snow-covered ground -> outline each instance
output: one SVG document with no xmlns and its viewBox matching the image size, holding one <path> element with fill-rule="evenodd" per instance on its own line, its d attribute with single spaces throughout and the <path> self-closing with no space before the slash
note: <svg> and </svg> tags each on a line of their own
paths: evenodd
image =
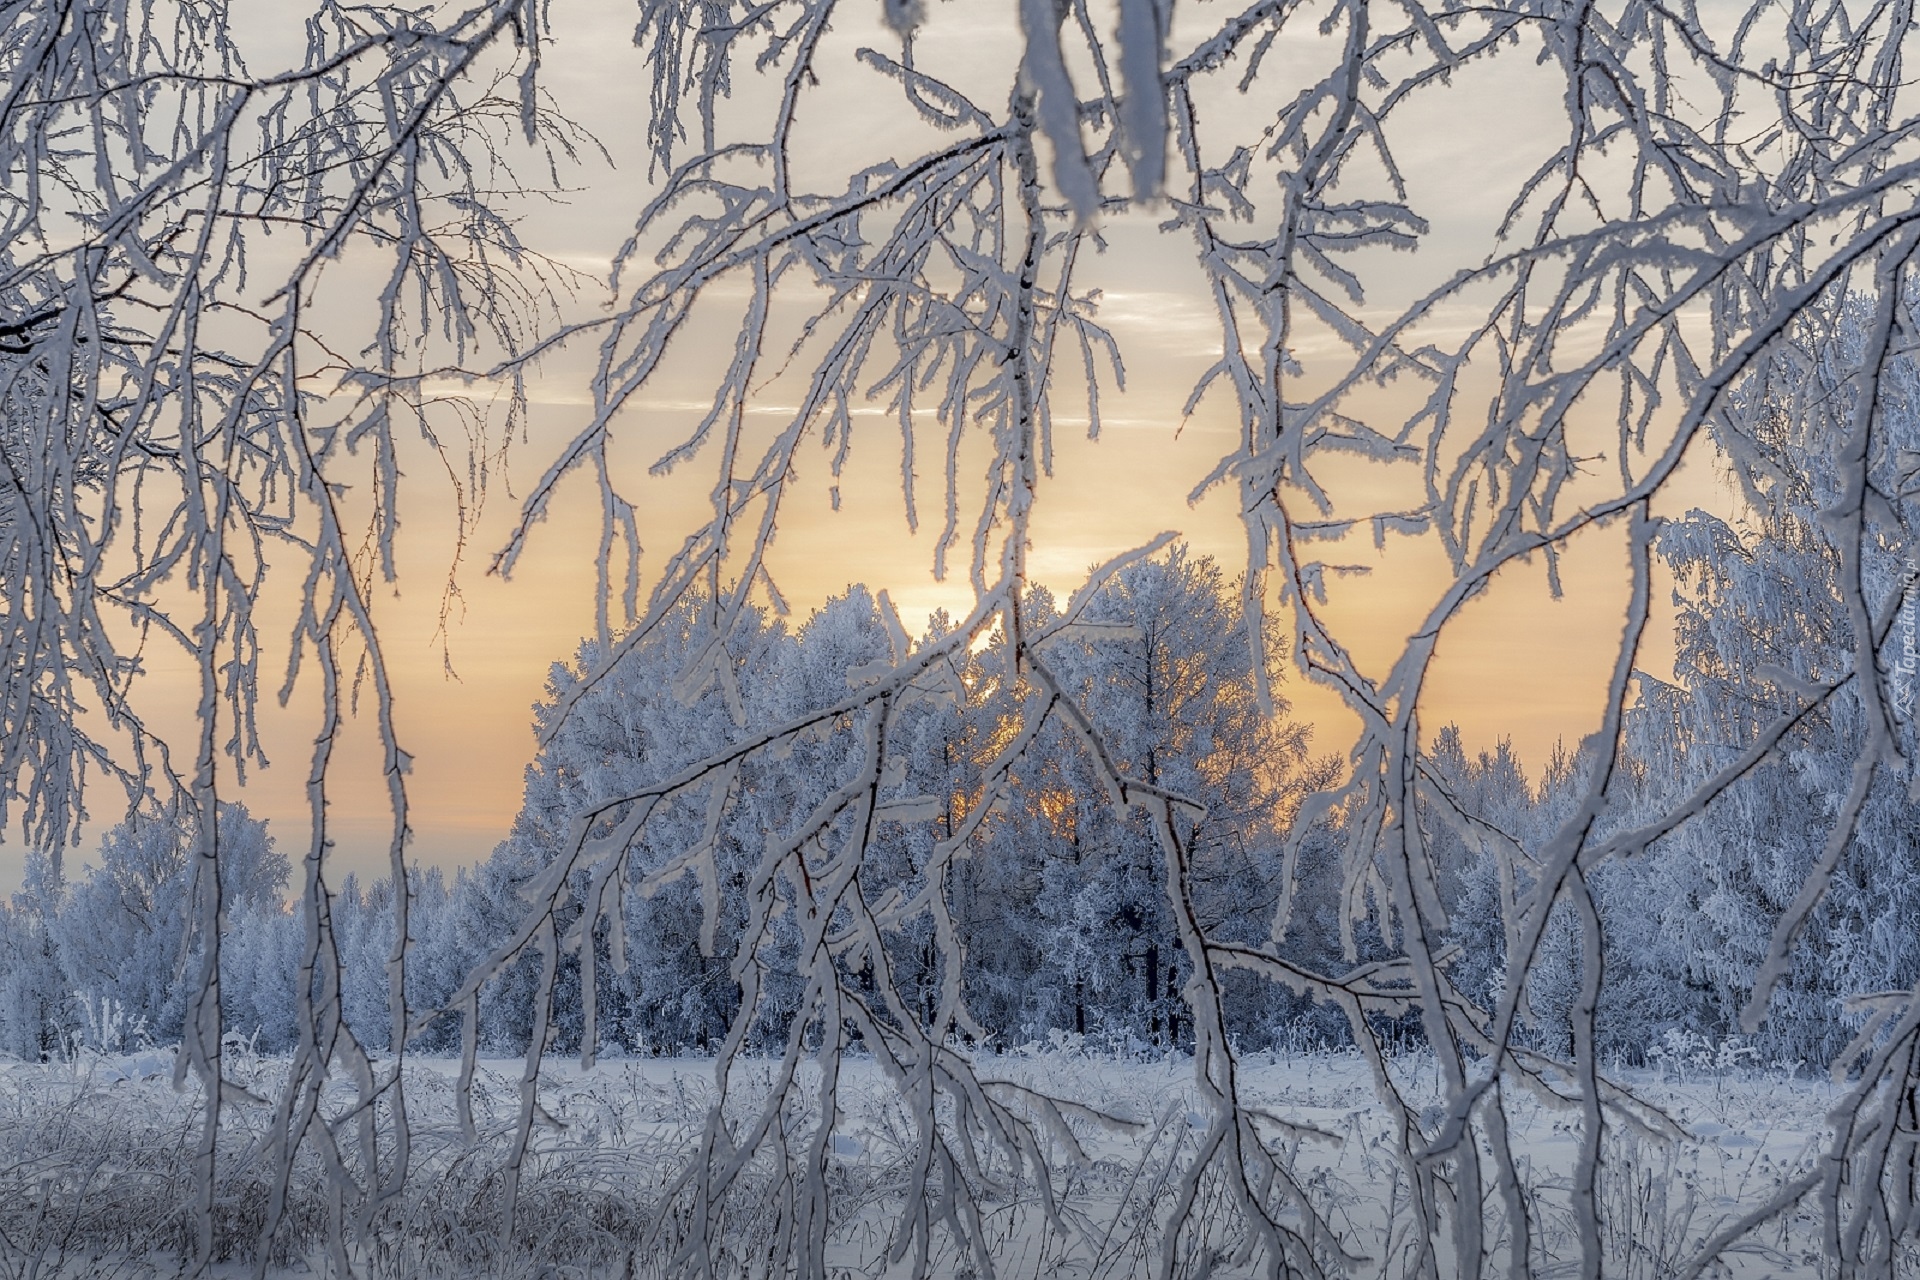
<svg viewBox="0 0 1920 1280">
<path fill-rule="evenodd" d="M 546 1065 L 511 1247 L 503 1247 L 499 1169 L 511 1147 L 521 1063 L 485 1061 L 476 1083 L 477 1146 L 460 1137 L 455 1104 L 456 1062 L 421 1060 L 409 1074 L 413 1162 L 405 1187 L 349 1245 L 358 1275 L 678 1275 L 665 1246 L 676 1230 L 671 1184 L 699 1143 L 716 1090 L 710 1061 L 646 1059 Z M 0 1275 L 172 1275 L 193 1236 L 192 1095 L 174 1092 L 166 1053 L 0 1068 Z M 1062 1198 L 1057 1227 L 1049 1227 L 1031 1183 L 979 1181 L 999 1276 L 1122 1277 L 1150 1274 L 1177 1180 L 1209 1123 L 1187 1059 L 1114 1061 L 1066 1048 L 980 1059 L 979 1074 L 1075 1102 L 1120 1123 L 1069 1115 L 1082 1159 L 1057 1138 L 1046 1143 Z M 1608 1139 L 1599 1190 L 1611 1276 L 1666 1277 L 1727 1222 L 1763 1203 L 1818 1160 L 1835 1087 L 1773 1072 L 1692 1068 L 1615 1075 L 1691 1135 L 1665 1142 L 1618 1127 Z M 1414 1225 L 1392 1133 L 1360 1057 L 1326 1053 L 1294 1057 L 1247 1056 L 1239 1065 L 1244 1101 L 1265 1114 L 1257 1123 L 1366 1276 L 1400 1274 L 1410 1254 Z M 880 1275 L 911 1165 L 912 1124 L 902 1101 L 868 1061 L 853 1059 L 841 1071 L 841 1114 L 828 1145 L 833 1229 L 829 1261 L 849 1275 Z M 1541 1214 L 1532 1247 L 1540 1274 L 1555 1274 L 1575 1256 L 1568 1187 L 1578 1144 L 1578 1113 L 1509 1093 L 1511 1149 Z M 272 1153 L 258 1146 L 269 1108 L 236 1097 L 215 1205 L 221 1245 L 239 1271 L 272 1192 Z M 1819 1218 L 1803 1206 L 1743 1242 L 1713 1276 L 1819 1277 Z M 295 1172 L 274 1273 L 326 1272 L 326 1175 L 310 1151 Z M 1233 1275 L 1230 1213 L 1201 1204 L 1220 1257 L 1183 1252 L 1188 1274 Z M 760 1244 L 777 1239 L 781 1223 L 763 1220 L 775 1174 L 765 1171 L 729 1221 Z M 1416 1055 L 1392 1067 L 1416 1108 L 1438 1096 L 1431 1064 Z M 754 1060 L 737 1065 L 729 1116 L 744 1115 L 771 1066 Z M 268 1097 L 285 1064 L 241 1058 L 236 1074 Z M 936 1256 L 933 1275 L 964 1275 L 961 1258 Z M 343 1081 L 325 1109 L 346 1107 L 352 1087 Z M 745 1272 L 751 1250 L 744 1244 L 724 1262 Z"/>
</svg>

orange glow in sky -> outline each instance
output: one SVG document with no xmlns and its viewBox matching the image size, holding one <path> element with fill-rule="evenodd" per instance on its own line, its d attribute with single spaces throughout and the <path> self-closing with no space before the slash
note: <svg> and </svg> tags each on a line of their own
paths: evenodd
<svg viewBox="0 0 1920 1280">
<path fill-rule="evenodd" d="M 398 590 L 379 588 L 376 617 L 398 684 L 398 734 L 415 761 L 410 787 L 415 857 L 448 866 L 481 860 L 506 833 L 519 804 L 522 773 L 534 751 L 530 712 L 553 662 L 566 659 L 593 625 L 599 507 L 585 476 L 573 477 L 509 582 L 485 572 L 516 519 L 519 497 L 587 413 L 592 340 L 552 356 L 532 386 L 532 420 L 487 494 L 443 634 L 440 617 L 455 535 L 448 484 L 424 447 L 409 455 Z M 1237 439 L 1231 402 L 1218 392 L 1183 420 L 1182 402 L 1217 352 L 1219 333 L 1184 244 L 1157 241 L 1149 214 L 1119 226 L 1086 280 L 1104 289 L 1099 313 L 1127 354 L 1128 391 L 1107 395 L 1101 438 L 1087 441 L 1084 421 L 1057 423 L 1055 476 L 1044 482 L 1033 528 L 1033 571 L 1058 592 L 1070 590 L 1091 565 L 1170 529 L 1232 570 L 1246 555 L 1235 490 L 1224 486 L 1191 506 L 1187 495 Z M 1543 563 L 1508 572 L 1446 630 L 1421 709 L 1427 733 L 1456 721 L 1473 747 L 1509 737 L 1532 765 L 1595 727 L 1627 596 L 1621 531 L 1599 530 L 1576 539 L 1561 564 L 1567 595 L 1551 599 Z M 944 583 L 930 573 L 943 483 L 936 449 L 926 449 L 917 488 L 921 530 L 906 529 L 896 427 L 879 415 L 841 481 L 842 509 L 831 510 L 827 454 L 812 449 L 784 513 L 770 567 L 800 615 L 853 582 L 887 587 L 911 630 L 931 609 L 969 604 L 964 555 Z M 570 179 L 582 188 L 565 203 L 530 211 L 522 236 L 562 261 L 602 272 L 650 190 L 639 123 L 646 106 L 646 69 L 631 42 L 632 6 L 558 2 L 543 71 L 555 99 L 605 143 L 615 168 L 591 160 Z M 1526 156 L 1513 150 L 1513 115 L 1559 108 L 1534 101 L 1522 61 L 1462 69 L 1458 114 L 1408 151 L 1411 202 L 1434 222 L 1428 241 L 1368 303 L 1384 315 L 1485 248 L 1482 242 Z M 647 478 L 646 465 L 698 417 L 709 358 L 723 361 L 732 337 L 715 318 L 678 368 L 622 420 L 622 445 L 650 574 L 704 515 L 712 468 L 703 455 L 667 477 Z M 1339 557 L 1375 565 L 1375 573 L 1334 582 L 1328 610 L 1365 668 L 1379 673 L 1450 578 L 1438 548 L 1400 539 L 1379 555 L 1363 531 Z M 273 768 L 254 774 L 239 794 L 295 855 L 304 843 L 313 692 L 304 688 L 263 724 Z M 380 874 L 390 820 L 365 722 L 350 731 L 330 822 L 341 868 Z M 992 66 L 1012 37 L 1012 5 L 986 23 L 970 0 L 967 20 L 936 4 L 925 51 Z M 1342 753 L 1354 723 L 1332 694 L 1295 679 L 1281 691 L 1316 728 L 1315 750 Z M 149 679 L 183 728 L 195 693 L 190 671 L 156 655 Z M 275 5 L 250 4 L 242 18 L 257 25 L 258 71 L 276 59 Z M 1684 488 L 1688 505 L 1723 505 L 1707 463 L 1695 459 Z M 18 882 L 20 846 L 0 848 L 0 878 Z M 1659 637 L 1641 665 L 1664 676 L 1670 659 Z M 1364 468 L 1354 470 L 1355 510 L 1374 500 Z M 94 834 L 112 817 L 113 797 L 94 804 Z M 861 84 L 848 80 L 846 111 L 859 110 Z M 879 35 L 846 31 L 845 46 Z M 832 142 L 813 161 L 834 163 Z"/>
</svg>

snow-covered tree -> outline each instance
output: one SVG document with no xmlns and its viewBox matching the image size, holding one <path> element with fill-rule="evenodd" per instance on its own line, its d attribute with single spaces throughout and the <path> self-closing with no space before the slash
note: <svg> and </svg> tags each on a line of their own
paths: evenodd
<svg viewBox="0 0 1920 1280">
<path fill-rule="evenodd" d="M 97 865 L 89 865 L 67 886 L 48 931 L 73 998 L 110 1003 L 129 1024 L 141 1024 L 156 1040 L 179 1041 L 194 979 L 194 964 L 207 947 L 208 937 L 194 926 L 191 911 L 197 835 L 192 825 L 163 815 L 135 817 L 109 831 L 100 846 Z M 290 867 L 261 822 L 239 805 L 225 805 L 220 810 L 218 842 L 224 930 L 235 919 L 278 910 Z"/>
<path fill-rule="evenodd" d="M 60 908 L 62 886 L 49 859 L 35 854 L 28 859 L 23 889 L 7 904 L 0 904 L 0 1052 L 29 1061 L 44 1060 L 62 1051 L 81 1018 L 57 954 L 53 924 Z"/>
<path fill-rule="evenodd" d="M 1171 1044 L 1180 1041 L 1183 971 L 1157 872 L 1152 833 L 1135 821 L 1115 821 L 1108 795 L 1072 733 L 1057 723 L 1043 729 L 950 873 L 965 1011 L 997 1043 L 1018 1043 L 1061 1029 Z M 1194 831 L 1194 888 L 1210 931 L 1243 939 L 1264 934 L 1278 900 L 1245 892 L 1280 877 L 1280 844 L 1297 803 L 1332 767 L 1307 770 L 1304 729 L 1260 708 L 1236 590 L 1213 563 L 1178 546 L 1118 573 L 1046 647 L 1073 702 L 1152 784 L 1176 788 L 1208 805 L 1206 823 Z M 574 668 L 556 668 L 538 718 L 556 728 L 528 773 L 525 804 L 512 837 L 463 884 L 469 906 L 497 934 L 520 906 L 515 895 L 566 849 L 570 829 L 606 801 L 666 778 L 735 737 L 831 706 L 892 657 L 883 609 L 863 588 L 829 602 L 791 636 L 757 622 L 730 640 L 737 703 L 713 687 L 688 703 L 673 686 L 708 634 L 695 604 L 587 686 L 593 645 Z M 596 997 L 605 1045 L 706 1050 L 723 1035 L 736 1007 L 746 878 L 755 847 L 817 801 L 824 783 L 848 769 L 861 727 L 851 719 L 802 738 L 781 758 L 743 767 L 729 783 L 737 817 L 710 834 L 718 842 L 711 897 L 696 871 L 653 880 L 708 836 L 706 802 L 657 816 L 634 854 L 619 933 L 625 973 L 610 952 L 612 930 L 596 935 Z M 856 882 L 872 901 L 923 893 L 935 846 L 963 823 L 983 773 L 1028 712 L 1032 689 L 1003 681 L 1004 637 L 951 657 L 945 696 L 900 710 L 884 741 L 891 783 L 940 813 L 935 827 L 893 823 L 867 838 Z M 948 964 L 927 916 L 912 914 L 882 938 L 890 978 L 923 1025 L 931 1027 Z M 489 1043 L 527 1044 L 538 968 L 524 960 L 482 990 L 481 1019 Z M 774 994 L 794 965 L 792 936 L 778 932 L 760 944 L 761 1033 L 784 1037 L 799 993 Z M 578 1045 L 581 969 L 563 956 L 550 1013 L 559 1045 Z M 1036 626 L 1053 619 L 1053 604 L 1037 590 L 1026 608 Z M 949 627 L 937 619 L 926 641 L 942 639 Z"/>
<path fill-rule="evenodd" d="M 1695 510 L 1665 527 L 1659 547 L 1677 582 L 1678 644 L 1674 686 L 1649 683 L 1630 750 L 1639 758 L 1646 800 L 1670 797 L 1738 760 L 1785 717 L 1792 717 L 1774 750 L 1695 819 L 1647 853 L 1648 868 L 1635 877 L 1656 924 L 1627 962 L 1685 975 L 1686 1001 L 1667 1015 L 1678 1025 L 1716 1040 L 1738 1035 L 1757 977 L 1779 965 L 1767 1018 L 1754 1043 L 1768 1058 L 1830 1062 L 1852 1037 L 1841 1007 L 1852 995 L 1913 987 L 1920 979 L 1920 952 L 1909 924 L 1920 911 L 1920 875 L 1906 853 L 1920 841 L 1920 817 L 1911 800 L 1911 768 L 1877 770 L 1862 788 L 1856 766 L 1874 714 L 1888 714 L 1891 743 L 1910 761 L 1919 745 L 1911 713 L 1897 710 L 1913 686 L 1899 667 L 1899 618 L 1914 583 L 1913 518 L 1906 505 L 1920 451 L 1920 369 L 1903 353 L 1881 367 L 1875 431 L 1861 460 L 1873 502 L 1858 543 L 1829 515 L 1844 496 L 1846 460 L 1835 445 L 1858 404 L 1857 372 L 1873 321 L 1871 299 L 1838 296 L 1794 327 L 1791 344 L 1743 387 L 1737 420 L 1754 458 L 1744 515 L 1733 520 Z M 1855 595 L 1864 596 L 1875 633 L 1867 646 L 1884 689 L 1879 713 L 1864 705 L 1857 667 Z M 1826 889 L 1817 901 L 1801 899 L 1810 882 Z"/>
<path fill-rule="evenodd" d="M 1130 774 L 1204 804 L 1206 817 L 1187 834 L 1192 849 L 1191 888 L 1202 924 L 1212 936 L 1239 941 L 1265 937 L 1279 908 L 1280 846 L 1303 797 L 1332 778 L 1332 765 L 1307 760 L 1305 729 L 1286 718 L 1286 703 L 1271 695 L 1263 709 L 1237 588 L 1213 562 L 1176 544 L 1160 556 L 1135 563 L 1115 574 L 1045 649 L 1062 689 Z M 1009 1004 L 989 1022 L 999 1034 L 1030 1040 L 1054 1030 L 1104 1033 L 1167 1045 L 1181 1041 L 1187 968 L 1172 921 L 1154 833 L 1137 815 L 1117 816 L 1097 767 L 1067 724 L 1054 724 L 1027 749 L 1000 811 L 991 818 L 961 872 L 969 910 L 961 928 L 972 972 Z M 986 725 L 1016 725 L 1033 690 L 1003 684 L 1004 640 L 983 650 L 970 684 Z M 1052 600 L 1037 593 L 1027 610 L 1038 628 L 1053 621 Z"/>
<path fill-rule="evenodd" d="M 466 884 L 466 899 L 495 919 L 490 930 L 472 930 L 492 942 L 511 932 L 526 908 L 520 891 L 567 851 L 579 823 L 614 830 L 628 816 L 620 798 L 675 775 L 756 727 L 775 722 L 790 703 L 805 701 L 807 672 L 791 669 L 792 641 L 781 626 L 750 610 L 724 635 L 715 630 L 711 608 L 689 600 L 617 665 L 597 675 L 597 645 L 589 641 L 572 667 L 555 667 L 535 719 L 547 741 L 527 774 L 525 797 L 511 837 Z M 729 966 L 740 940 L 746 868 L 766 826 L 755 825 L 763 811 L 745 808 L 717 827 L 708 824 L 717 797 L 710 793 L 674 799 L 655 817 L 627 869 L 604 887 L 621 925 L 592 933 L 596 1037 L 611 1046 L 684 1049 L 710 1046 L 723 1034 L 738 999 Z M 527 1044 L 538 973 L 525 961 L 506 971 L 482 997 L 481 1017 L 500 1043 Z M 574 951 L 554 998 L 561 1042 L 576 1048 L 585 1032 L 583 952 Z M 713 863 L 673 872 L 706 842 Z M 717 784 L 729 792 L 747 788 L 750 780 L 736 777 Z M 713 682 L 689 698 L 690 679 Z"/>
</svg>

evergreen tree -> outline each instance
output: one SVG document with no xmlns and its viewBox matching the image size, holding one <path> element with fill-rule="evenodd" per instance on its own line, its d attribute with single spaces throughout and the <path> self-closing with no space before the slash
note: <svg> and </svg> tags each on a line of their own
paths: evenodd
<svg viewBox="0 0 1920 1280">
<path fill-rule="evenodd" d="M 23 888 L 9 903 L 0 903 L 0 1052 L 29 1061 L 44 1060 L 58 1053 L 80 1019 L 57 952 L 53 925 L 63 892 L 50 860 L 40 853 L 29 854 Z"/>
</svg>

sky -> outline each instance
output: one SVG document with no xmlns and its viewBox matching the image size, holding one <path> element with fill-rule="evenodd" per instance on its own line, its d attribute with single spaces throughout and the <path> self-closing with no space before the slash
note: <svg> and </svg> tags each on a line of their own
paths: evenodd
<svg viewBox="0 0 1920 1280">
<path fill-rule="evenodd" d="M 587 416 L 592 347 L 580 343 L 547 360 L 530 386 L 531 416 L 488 491 L 447 595 L 456 542 L 451 490 L 429 452 L 408 444 L 398 584 L 378 589 L 376 617 L 396 682 L 399 740 L 416 760 L 409 787 L 415 858 L 449 867 L 478 862 L 506 835 L 535 746 L 530 719 L 552 663 L 566 659 L 593 626 L 598 508 L 585 476 L 570 479 L 509 581 L 486 571 L 548 455 Z M 1083 423 L 1060 423 L 1054 477 L 1044 482 L 1033 528 L 1033 572 L 1061 593 L 1071 589 L 1092 565 L 1171 529 L 1233 570 L 1246 554 L 1233 488 L 1189 504 L 1188 493 L 1235 441 L 1230 401 L 1216 394 L 1187 416 L 1181 403 L 1218 351 L 1217 329 L 1187 252 L 1152 233 L 1152 211 L 1105 227 L 1110 245 L 1087 277 L 1104 289 L 1098 312 L 1127 353 L 1128 390 L 1108 394 L 1101 438 L 1086 440 Z M 1425 727 L 1457 722 L 1474 748 L 1508 737 L 1531 764 L 1598 726 L 1601 692 L 1622 624 L 1626 584 L 1620 531 L 1601 530 L 1574 540 L 1561 568 L 1570 590 L 1554 600 L 1541 562 L 1507 571 L 1448 628 L 1421 707 Z M 855 581 L 888 589 L 911 630 L 935 607 L 963 610 L 971 600 L 963 567 L 941 583 L 931 573 L 941 487 L 937 466 L 925 465 L 915 492 L 923 514 L 918 534 L 907 531 L 896 443 L 878 418 L 871 439 L 859 439 L 836 512 L 824 453 L 806 453 L 770 561 L 779 585 L 800 616 Z M 604 143 L 610 164 L 592 159 L 566 176 L 575 190 L 558 203 L 527 208 L 521 237 L 565 264 L 602 275 L 652 188 L 640 134 L 649 90 L 627 3 L 557 0 L 542 73 L 555 101 Z M 1514 177 L 1533 158 L 1515 116 L 1557 111 L 1517 57 L 1461 73 L 1449 119 L 1415 134 L 1404 149 L 1413 204 L 1434 223 L 1425 245 L 1378 279 L 1368 306 L 1382 316 L 1481 252 Z M 704 401 L 702 355 L 692 353 L 623 420 L 624 485 L 637 496 L 647 578 L 704 513 L 709 479 L 701 460 L 665 478 L 647 478 L 644 467 Z M 1402 542 L 1376 557 L 1373 575 L 1336 584 L 1328 607 L 1365 669 L 1379 672 L 1446 582 L 1445 566 L 1432 544 Z M 818 110 L 860 121 L 860 129 L 807 132 L 801 162 L 829 169 L 892 144 L 912 145 L 911 131 L 871 109 L 876 80 L 847 56 L 861 42 L 883 43 L 876 4 L 850 9 Z M 293 853 L 304 847 L 306 767 L 315 709 L 310 685 L 262 721 L 271 766 L 235 790 Z M 331 822 L 338 867 L 376 875 L 384 865 L 388 817 L 365 718 L 348 731 Z M 1014 6 L 935 4 L 922 54 L 1003 93 Z M 297 0 L 240 7 L 255 72 L 295 58 Z M 1354 722 L 1330 693 L 1295 680 L 1282 691 L 1316 730 L 1316 750 L 1343 753 Z M 188 727 L 189 673 L 156 656 L 149 678 L 162 722 Z M 1724 504 L 1707 460 L 1693 462 L 1675 506 Z M 1267 74 L 1286 85 L 1291 63 L 1323 52 L 1306 45 L 1278 50 Z M 724 353 L 732 338 L 719 318 L 704 329 L 705 358 Z M 18 839 L 0 849 L 0 880 L 19 881 Z M 1194 23 L 1217 21 L 1219 6 L 1187 4 L 1179 11 Z M 352 262 L 337 265 L 332 287 L 353 291 Z M 1657 637 L 1645 664 L 1660 673 L 1665 637 Z M 93 832 L 112 816 L 97 804 Z"/>
</svg>

